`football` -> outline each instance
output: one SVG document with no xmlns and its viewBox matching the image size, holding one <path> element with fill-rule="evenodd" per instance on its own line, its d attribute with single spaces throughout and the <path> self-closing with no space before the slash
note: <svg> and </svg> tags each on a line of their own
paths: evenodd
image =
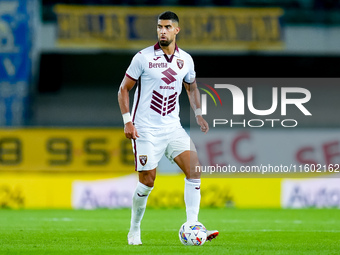
<svg viewBox="0 0 340 255">
<path fill-rule="evenodd" d="M 179 234 L 179 238 L 180 240 L 184 245 L 195 246 L 203 245 L 205 243 L 207 236 L 207 231 L 203 224 L 199 222 L 189 223 L 190 222 L 186 222 L 180 227 Z"/>
</svg>

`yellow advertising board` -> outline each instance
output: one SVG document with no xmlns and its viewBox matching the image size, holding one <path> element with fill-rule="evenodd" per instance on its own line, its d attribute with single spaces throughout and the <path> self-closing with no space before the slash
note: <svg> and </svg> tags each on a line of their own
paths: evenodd
<svg viewBox="0 0 340 255">
<path fill-rule="evenodd" d="M 201 207 L 212 207 L 221 208 L 225 207 L 248 208 L 280 208 L 280 195 L 282 178 L 201 178 Z M 169 207 L 174 208 L 184 207 L 184 175 L 181 176 L 177 175 L 169 176 L 160 176 L 156 178 L 155 186 L 148 200 L 148 206 L 156 208 L 165 208 Z"/>
<path fill-rule="evenodd" d="M 72 183 L 77 180 L 93 181 L 99 179 L 105 179 L 114 177 L 114 175 L 106 173 L 74 173 L 70 174 L 64 173 L 41 173 L 43 172 L 35 173 L 30 172 L 20 173 L 6 173 L 0 172 L 0 208 L 25 209 L 34 209 L 39 208 L 50 209 L 52 208 L 69 209 L 73 208 L 71 202 L 72 196 Z"/>
<path fill-rule="evenodd" d="M 187 50 L 219 51 L 224 50 L 275 50 L 283 48 L 282 16 L 284 12 L 279 8 L 260 8 L 192 7 L 136 7 L 56 5 L 55 10 L 57 17 L 58 44 L 62 47 L 104 48 L 111 49 L 132 49 L 139 50 L 154 44 L 157 40 L 156 32 L 157 16 L 166 10 L 170 10 L 178 14 L 180 21 L 180 27 L 182 31 L 177 35 L 180 47 Z"/>
<path fill-rule="evenodd" d="M 75 181 L 93 181 L 113 179 L 120 176 L 106 173 L 75 173 L 71 174 L 63 173 L 56 173 L 52 174 L 42 173 L 25 173 L 17 174 L 0 172 L 0 208 L 23 208 L 27 209 L 38 208 L 61 208 L 72 209 L 72 195 Z M 226 207 L 247 208 L 280 208 L 280 204 L 281 186 L 282 178 L 223 178 L 219 179 L 215 178 L 202 178 L 201 191 L 201 208 L 222 208 Z M 157 208 L 184 208 L 184 174 L 179 175 L 159 175 L 156 179 L 155 186 L 148 200 L 148 207 Z M 136 187 L 128 187 L 133 191 Z"/>
<path fill-rule="evenodd" d="M 53 171 L 62 172 L 94 172 L 98 173 L 102 172 L 115 173 L 131 173 L 134 169 L 134 157 L 132 151 L 131 141 L 125 138 L 124 133 L 122 129 L 45 129 L 6 129 L 0 130 L 0 172 L 7 171 L 13 172 L 20 171 L 42 171 L 49 172 Z"/>
</svg>

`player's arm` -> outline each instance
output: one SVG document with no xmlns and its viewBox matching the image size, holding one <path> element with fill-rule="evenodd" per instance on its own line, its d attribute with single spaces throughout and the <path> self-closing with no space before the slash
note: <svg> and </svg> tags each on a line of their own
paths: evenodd
<svg viewBox="0 0 340 255">
<path fill-rule="evenodd" d="M 118 100 L 121 112 L 123 117 L 124 123 L 124 132 L 126 137 L 130 139 L 137 139 L 137 137 L 139 137 L 136 129 L 132 122 L 131 115 L 130 117 L 129 100 L 129 92 L 134 86 L 136 82 L 136 81 L 132 79 L 125 75 L 125 76 L 119 88 L 118 95 Z"/>
<path fill-rule="evenodd" d="M 196 81 L 192 82 L 194 83 L 189 84 L 185 82 L 183 82 L 189 98 L 190 104 L 192 108 L 195 113 L 197 124 L 201 127 L 201 131 L 205 133 L 207 133 L 209 130 L 209 126 L 202 116 L 202 112 L 200 108 L 201 107 L 200 102 L 200 95 L 199 90 L 198 90 Z"/>
</svg>

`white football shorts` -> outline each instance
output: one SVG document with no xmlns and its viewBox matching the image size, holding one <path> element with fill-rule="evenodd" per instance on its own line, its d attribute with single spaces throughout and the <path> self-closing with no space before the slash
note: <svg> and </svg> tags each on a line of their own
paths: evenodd
<svg viewBox="0 0 340 255">
<path fill-rule="evenodd" d="M 190 137 L 180 125 L 179 127 L 175 127 L 158 130 L 145 129 L 141 130 L 137 130 L 139 137 L 135 140 L 132 139 L 132 145 L 135 158 L 135 167 L 136 171 L 140 171 L 151 170 L 157 167 L 159 162 L 164 154 L 172 162 L 174 162 L 174 158 L 180 154 L 185 151 L 197 151 Z"/>
</svg>

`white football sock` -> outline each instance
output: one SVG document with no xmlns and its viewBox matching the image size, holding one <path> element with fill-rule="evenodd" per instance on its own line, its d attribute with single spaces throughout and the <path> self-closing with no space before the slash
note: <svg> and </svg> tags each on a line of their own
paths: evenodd
<svg viewBox="0 0 340 255">
<path fill-rule="evenodd" d="M 136 189 L 133 196 L 133 200 L 131 212 L 131 219 L 130 232 L 136 232 L 140 230 L 140 224 L 144 214 L 147 202 L 148 197 L 153 188 L 154 187 L 149 187 L 139 182 L 138 183 Z"/>
<path fill-rule="evenodd" d="M 187 222 L 194 222 L 198 221 L 198 216 L 200 205 L 201 194 L 200 193 L 200 188 L 201 180 L 199 179 L 186 179 L 185 177 L 185 183 L 184 198 L 186 206 Z"/>
</svg>

